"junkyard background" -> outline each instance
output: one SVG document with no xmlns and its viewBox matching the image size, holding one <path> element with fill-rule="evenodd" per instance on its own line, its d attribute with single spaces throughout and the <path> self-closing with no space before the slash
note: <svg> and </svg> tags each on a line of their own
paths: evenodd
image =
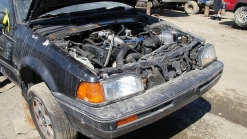
<svg viewBox="0 0 247 139">
<path fill-rule="evenodd" d="M 164 10 L 164 12 L 159 14 L 162 19 L 170 22 L 180 27 L 186 31 L 196 34 L 206 39 L 207 42 L 215 45 L 217 52 L 218 59 L 222 61 L 225 66 L 222 78 L 219 83 L 204 95 L 198 99 L 176 112 L 154 123 L 120 137 L 122 139 L 150 139 L 160 138 L 158 139 L 171 138 L 175 139 L 184 138 L 191 138 L 195 139 L 204 138 L 220 138 L 225 139 L 229 138 L 236 139 L 247 139 L 247 72 L 247 60 L 246 56 L 247 52 L 247 30 L 237 28 L 234 24 L 233 17 L 233 13 L 228 12 L 223 16 L 221 21 L 215 21 L 210 19 L 210 17 L 204 17 L 203 13 L 196 15 L 186 15 L 183 10 Z M 21 94 L 21 90 L 12 84 L 3 77 L 0 77 L 1 85 L 9 85 L 0 89 L 0 138 L 3 139 L 40 138 L 36 130 L 31 127 L 29 123 L 31 120 L 25 118 L 25 110 L 27 110 L 23 104 L 23 100 Z M 80 134 L 78 138 L 87 138 Z M 156 11 L 152 11 L 153 15 Z"/>
</svg>

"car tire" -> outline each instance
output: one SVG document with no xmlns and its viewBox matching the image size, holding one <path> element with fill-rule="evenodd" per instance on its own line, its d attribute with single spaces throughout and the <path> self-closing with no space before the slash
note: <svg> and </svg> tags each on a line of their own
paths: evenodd
<svg viewBox="0 0 247 139">
<path fill-rule="evenodd" d="M 198 4 L 194 1 L 189 1 L 185 4 L 184 8 L 185 12 L 189 14 L 198 14 L 199 12 L 199 8 Z"/>
<path fill-rule="evenodd" d="M 234 16 L 234 20 L 237 25 L 238 26 L 244 28 L 246 28 L 247 26 L 247 7 L 245 6 L 241 6 L 243 7 L 240 7 L 235 11 Z"/>
<path fill-rule="evenodd" d="M 71 126 L 66 117 L 64 113 L 58 104 L 48 88 L 45 83 L 38 83 L 40 84 L 36 84 L 29 88 L 28 93 L 28 103 L 30 110 L 31 115 L 35 125 L 39 133 L 42 138 L 53 139 L 73 139 L 77 138 L 77 131 L 71 127 Z"/>
</svg>

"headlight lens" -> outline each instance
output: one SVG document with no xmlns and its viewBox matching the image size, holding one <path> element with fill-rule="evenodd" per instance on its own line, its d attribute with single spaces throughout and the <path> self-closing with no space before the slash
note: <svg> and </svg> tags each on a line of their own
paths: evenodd
<svg viewBox="0 0 247 139">
<path fill-rule="evenodd" d="M 143 91 L 144 90 L 144 86 L 141 78 L 140 77 L 133 74 L 122 74 L 124 75 L 113 77 L 112 77 L 109 79 L 101 81 L 101 83 L 103 87 L 105 95 L 105 99 L 106 101 L 110 101 L 116 99 L 133 94 L 139 92 Z"/>
<path fill-rule="evenodd" d="M 204 48 L 199 49 L 198 56 L 198 61 L 199 67 L 203 68 L 204 67 L 206 66 L 217 59 L 216 54 L 215 47 L 211 44 L 209 44 L 203 47 Z"/>
</svg>

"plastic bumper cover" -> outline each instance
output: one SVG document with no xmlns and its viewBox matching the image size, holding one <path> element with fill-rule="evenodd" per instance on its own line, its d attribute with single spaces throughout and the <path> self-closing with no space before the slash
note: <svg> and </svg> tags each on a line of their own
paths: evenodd
<svg viewBox="0 0 247 139">
<path fill-rule="evenodd" d="M 66 115 L 72 126 L 76 128 L 80 132 L 88 136 L 93 138 L 97 137 L 108 138 L 114 138 L 139 128 L 154 122 L 160 119 L 182 107 L 191 102 L 199 97 L 215 85 L 219 80 L 221 76 L 223 68 L 223 63 L 216 61 L 210 65 L 202 70 L 195 70 L 168 82 L 152 88 L 148 90 L 143 94 L 118 102 L 97 108 L 88 106 L 68 97 L 61 94 L 53 92 L 53 94 L 57 100 L 62 109 L 64 110 Z M 117 127 L 116 123 L 117 121 L 136 114 L 138 115 L 138 119 L 132 122 L 122 126 Z"/>
</svg>

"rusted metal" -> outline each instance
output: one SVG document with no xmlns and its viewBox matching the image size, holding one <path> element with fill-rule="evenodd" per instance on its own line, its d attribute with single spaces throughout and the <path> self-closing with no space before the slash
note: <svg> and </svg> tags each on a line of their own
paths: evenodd
<svg viewBox="0 0 247 139">
<path fill-rule="evenodd" d="M 23 98 L 23 104 L 24 108 L 25 118 L 29 127 L 29 128 L 34 129 L 36 129 L 31 116 L 29 107 L 24 97 Z"/>
<path fill-rule="evenodd" d="M 66 35 L 76 33 L 87 30 L 92 29 L 93 29 L 97 28 L 102 27 L 96 24 L 92 24 L 90 25 L 84 26 L 80 26 L 77 28 L 73 27 L 63 30 L 57 32 L 50 35 L 49 38 L 52 40 Z"/>
</svg>

